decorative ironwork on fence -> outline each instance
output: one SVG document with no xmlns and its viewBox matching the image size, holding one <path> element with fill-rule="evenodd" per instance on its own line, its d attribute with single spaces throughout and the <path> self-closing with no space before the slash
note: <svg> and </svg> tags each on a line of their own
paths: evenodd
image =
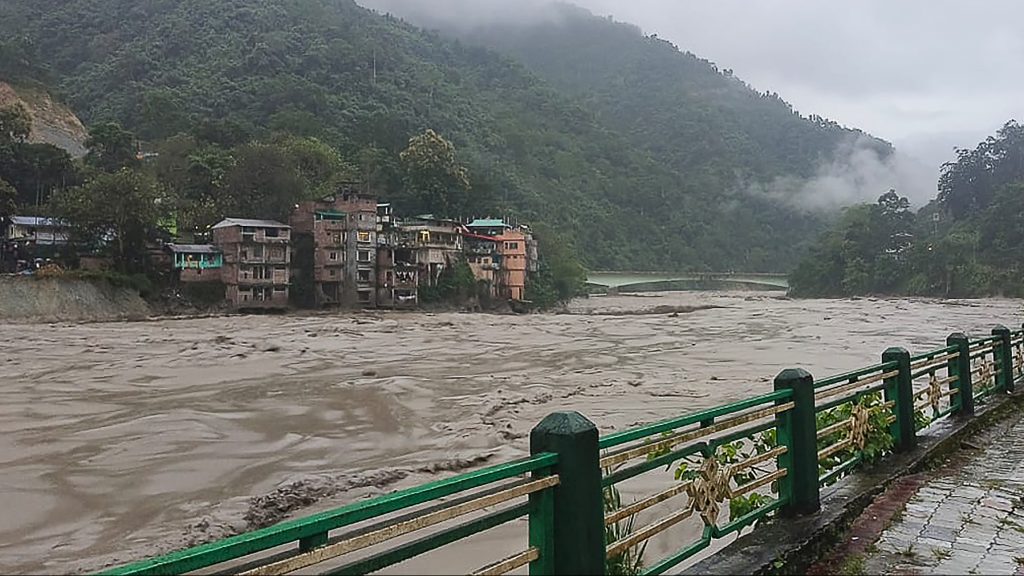
<svg viewBox="0 0 1024 576">
<path fill-rule="evenodd" d="M 989 336 L 972 340 L 960 333 L 950 335 L 944 347 L 912 356 L 902 348 L 886 349 L 879 364 L 816 381 L 803 369 L 781 371 L 771 393 L 600 437 L 594 424 L 576 412 L 554 413 L 531 431 L 529 458 L 494 466 L 115 569 L 106 574 L 166 574 L 211 569 L 248 574 L 284 574 L 315 567 L 325 574 L 361 574 L 381 570 L 523 517 L 528 519 L 521 551 L 481 567 L 476 574 L 502 574 L 528 566 L 529 574 L 627 573 L 661 574 L 768 516 L 812 514 L 819 510 L 821 490 L 864 464 L 916 447 L 917 433 L 945 416 L 972 416 L 975 405 L 994 395 L 1014 391 L 1015 381 L 1024 377 L 1024 332 L 997 326 Z M 643 476 L 647 492 L 623 505 L 619 487 Z M 647 543 L 660 536 L 673 544 L 657 559 L 646 558 Z M 663 468 L 661 486 L 651 491 L 650 473 Z"/>
</svg>

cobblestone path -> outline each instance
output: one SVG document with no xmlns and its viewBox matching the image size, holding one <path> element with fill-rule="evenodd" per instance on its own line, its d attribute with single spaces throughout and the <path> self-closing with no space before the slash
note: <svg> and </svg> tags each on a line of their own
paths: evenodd
<svg viewBox="0 0 1024 576">
<path fill-rule="evenodd" d="M 1024 414 L 971 440 L 979 449 L 961 452 L 953 462 L 935 471 L 908 501 L 904 510 L 896 515 L 875 544 L 867 548 L 862 573 L 870 574 L 1024 574 Z"/>
</svg>

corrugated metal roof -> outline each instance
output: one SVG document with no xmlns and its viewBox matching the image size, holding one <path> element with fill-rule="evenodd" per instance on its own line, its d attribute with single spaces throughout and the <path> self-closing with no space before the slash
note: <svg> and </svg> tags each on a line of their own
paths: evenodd
<svg viewBox="0 0 1024 576">
<path fill-rule="evenodd" d="M 470 228 L 484 227 L 488 228 L 499 227 L 511 227 L 501 219 L 475 219 L 466 226 Z"/>
<path fill-rule="evenodd" d="M 50 227 L 64 227 L 66 226 L 56 219 L 46 217 L 26 216 L 11 216 L 10 219 L 13 224 L 21 226 Z"/>
<path fill-rule="evenodd" d="M 242 219 L 240 218 L 226 218 L 211 228 L 216 229 L 236 226 L 251 227 L 274 228 L 286 229 L 291 227 L 278 221 L 270 220 Z"/>
<path fill-rule="evenodd" d="M 202 244 L 198 245 L 192 244 L 167 244 L 166 247 L 173 252 L 178 253 L 220 253 L 221 251 L 216 246 L 208 244 Z"/>
</svg>

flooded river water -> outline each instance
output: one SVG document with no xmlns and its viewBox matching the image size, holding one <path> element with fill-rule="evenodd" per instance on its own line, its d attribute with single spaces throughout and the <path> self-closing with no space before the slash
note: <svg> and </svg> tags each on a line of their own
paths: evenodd
<svg viewBox="0 0 1024 576">
<path fill-rule="evenodd" d="M 1020 326 L 1021 300 L 949 301 L 894 299 L 788 300 L 769 293 L 694 293 L 590 298 L 572 304 L 569 314 L 502 316 L 471 314 L 380 313 L 330 316 L 249 316 L 126 323 L 0 325 L 0 511 L 0 573 L 90 570 L 139 558 L 316 510 L 526 454 L 529 429 L 549 412 L 574 408 L 607 432 L 770 391 L 772 377 L 784 367 L 803 366 L 819 377 L 876 362 L 885 346 L 902 345 L 914 351 L 937 347 L 952 330 L 986 335 L 994 323 Z M 715 306 L 677 314 L 655 313 L 658 306 Z"/>
</svg>

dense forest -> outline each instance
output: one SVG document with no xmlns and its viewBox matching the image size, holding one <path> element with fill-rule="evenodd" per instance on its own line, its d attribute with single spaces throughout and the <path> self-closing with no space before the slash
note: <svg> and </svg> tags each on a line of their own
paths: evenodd
<svg viewBox="0 0 1024 576">
<path fill-rule="evenodd" d="M 114 122 L 139 136 L 151 150 L 194 149 L 200 172 L 225 152 L 259 155 L 259 146 L 325 146 L 336 152 L 339 169 L 406 211 L 425 209 L 423 192 L 412 190 L 401 155 L 413 137 L 431 129 L 452 143 L 470 181 L 452 215 L 507 214 L 557 230 L 590 268 L 784 270 L 795 262 L 801 247 L 786 234 L 794 226 L 821 227 L 821 217 L 742 192 L 747 184 L 783 174 L 805 175 L 851 138 L 863 135 L 821 120 L 803 118 L 776 96 L 756 93 L 726 72 L 627 26 L 579 13 L 579 27 L 563 40 L 580 50 L 551 52 L 565 56 L 544 70 L 528 53 L 500 53 L 466 40 L 453 39 L 362 8 L 349 0 L 11 0 L 0 5 L 0 78 L 27 78 L 51 87 L 91 126 Z M 559 67 L 581 71 L 572 83 L 554 82 Z"/>
<path fill-rule="evenodd" d="M 836 226 L 827 232 L 791 275 L 792 293 L 803 296 L 832 296 L 870 294 L 904 294 L 958 297 L 993 295 L 1024 296 L 1024 273 L 1020 251 L 1024 246 L 1024 127 L 1013 120 L 973 149 L 958 149 L 958 159 L 943 166 L 936 199 L 915 214 L 910 211 L 906 200 L 893 191 L 881 196 L 876 204 L 847 207 Z"/>
</svg>

